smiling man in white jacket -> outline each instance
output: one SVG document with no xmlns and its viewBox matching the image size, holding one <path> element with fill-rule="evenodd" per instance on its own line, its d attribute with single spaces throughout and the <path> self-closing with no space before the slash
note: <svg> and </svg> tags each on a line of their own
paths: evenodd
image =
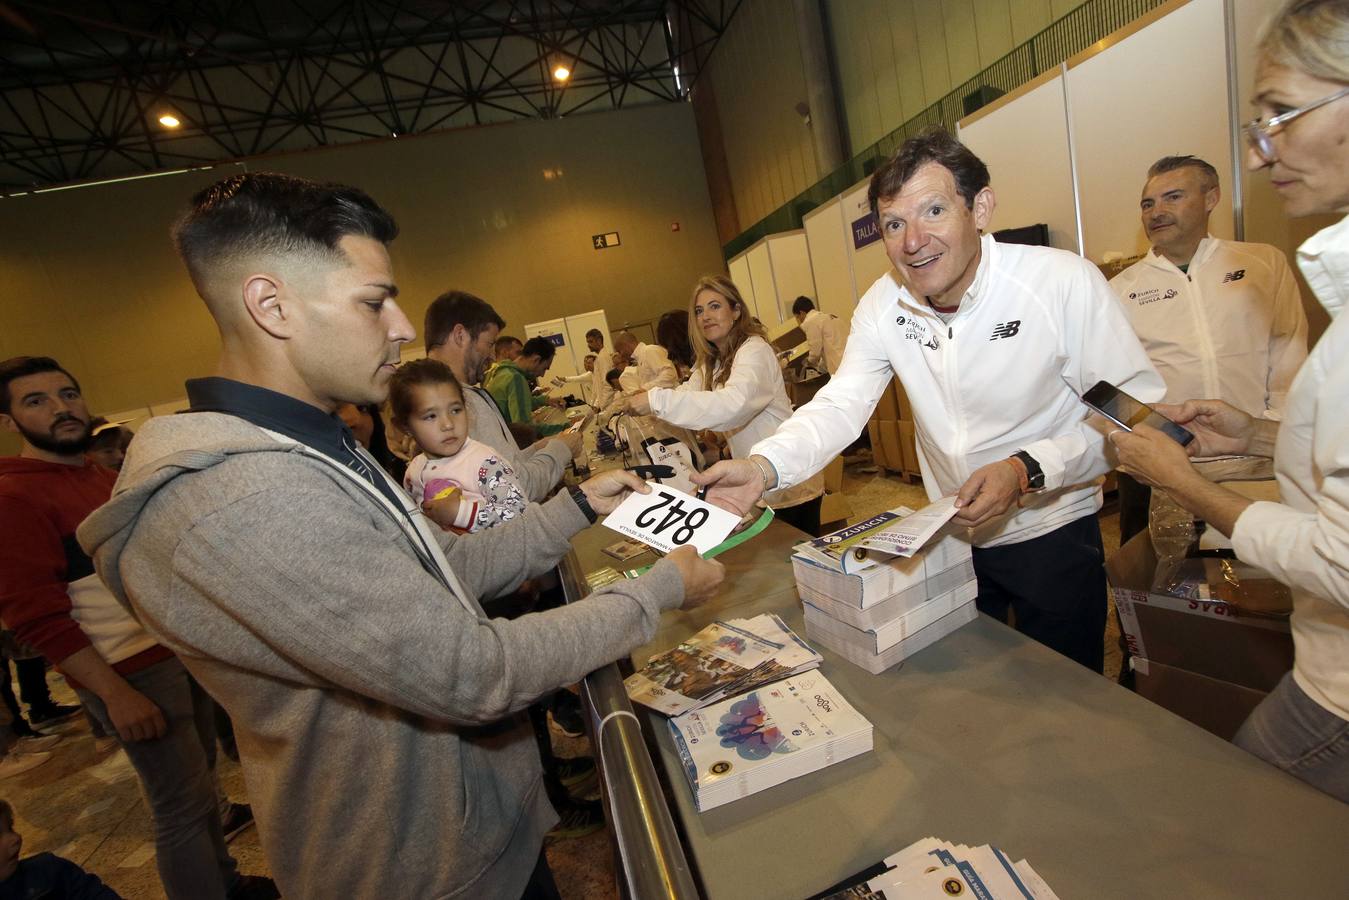
<svg viewBox="0 0 1349 900">
<path fill-rule="evenodd" d="M 1151 165 L 1140 199 L 1141 221 L 1152 247 L 1146 256 L 1110 280 L 1141 341 L 1167 387 L 1166 401 L 1175 404 L 1194 397 L 1221 399 L 1255 417 L 1279 419 L 1291 382 L 1307 357 L 1307 321 L 1296 280 L 1282 251 L 1272 245 L 1223 240 L 1208 234 L 1208 221 L 1221 196 L 1217 172 L 1212 165 L 1194 156 L 1167 156 Z M 1150 490 L 1123 473 L 1119 479 L 1121 540 L 1147 527 Z"/>
<path fill-rule="evenodd" d="M 750 460 L 721 462 L 694 480 L 710 486 L 709 500 L 744 512 L 761 491 L 793 485 L 813 474 L 860 432 L 891 377 L 897 373 L 913 405 L 922 475 L 930 498 L 957 495 L 956 523 L 970 528 L 981 610 L 1005 622 L 1012 610 L 1018 630 L 1099 672 L 1102 668 L 1106 603 L 1102 544 L 1095 514 L 1102 504 L 1099 478 L 1109 469 L 1102 432 L 1090 426 L 1078 394 L 1105 379 L 1146 403 L 1160 398 L 1165 390 L 1104 279 L 1091 263 L 1060 250 L 997 244 L 982 234 L 996 205 L 985 165 L 947 133 L 935 130 L 908 141 L 873 177 L 869 194 L 894 271 L 879 279 L 858 304 L 840 369 L 814 399 L 752 450 Z"/>
</svg>

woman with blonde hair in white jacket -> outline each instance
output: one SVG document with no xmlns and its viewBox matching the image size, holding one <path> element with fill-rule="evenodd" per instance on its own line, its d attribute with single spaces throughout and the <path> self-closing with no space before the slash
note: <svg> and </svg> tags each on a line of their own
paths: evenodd
<svg viewBox="0 0 1349 900">
<path fill-rule="evenodd" d="M 655 388 L 629 397 L 628 408 L 636 414 L 651 414 L 671 424 L 695 430 L 710 430 L 723 434 L 734 458 L 746 458 L 753 444 L 774 432 L 792 413 L 778 360 L 762 325 L 753 320 L 736 285 L 724 275 L 702 277 L 695 286 L 690 299 L 688 330 L 695 357 L 689 380 L 677 388 Z M 765 495 L 761 503 L 773 509 L 776 517 L 812 535 L 819 535 L 823 480 L 819 474 L 799 485 Z"/>
<path fill-rule="evenodd" d="M 1112 434 L 1123 470 L 1167 491 L 1192 513 L 1231 537 L 1238 558 L 1264 568 L 1293 589 L 1294 668 L 1249 717 L 1233 740 L 1240 746 L 1340 800 L 1349 802 L 1349 414 L 1349 319 L 1339 313 L 1349 298 L 1349 29 L 1349 0 L 1294 0 L 1280 11 L 1262 37 L 1255 89 L 1258 118 L 1247 127 L 1248 167 L 1266 170 L 1291 217 L 1336 213 L 1346 217 L 1309 238 L 1298 250 L 1298 267 L 1333 320 L 1290 386 L 1281 423 L 1254 418 L 1218 400 L 1197 400 L 1159 409 L 1197 435 L 1187 450 L 1197 456 L 1243 453 L 1273 456 L 1282 502 L 1253 502 L 1206 480 L 1192 468 L 1180 446 L 1150 428 Z"/>
</svg>

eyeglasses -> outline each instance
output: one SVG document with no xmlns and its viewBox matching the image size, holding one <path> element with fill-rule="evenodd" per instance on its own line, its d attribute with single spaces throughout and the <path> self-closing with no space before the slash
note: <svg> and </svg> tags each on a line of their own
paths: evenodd
<svg viewBox="0 0 1349 900">
<path fill-rule="evenodd" d="M 1246 137 L 1259 156 L 1267 162 L 1275 162 L 1277 155 L 1271 134 L 1304 114 L 1349 95 L 1349 86 L 1303 106 L 1275 116 L 1263 121 L 1257 118 L 1245 126 Z"/>
</svg>

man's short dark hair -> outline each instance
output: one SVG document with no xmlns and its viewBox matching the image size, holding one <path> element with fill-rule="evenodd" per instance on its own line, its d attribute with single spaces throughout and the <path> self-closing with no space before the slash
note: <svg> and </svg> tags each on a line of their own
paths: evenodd
<svg viewBox="0 0 1349 900">
<path fill-rule="evenodd" d="M 293 176 L 265 172 L 237 174 L 210 186 L 193 197 L 191 209 L 173 226 L 172 239 L 200 292 L 207 268 L 214 262 L 233 260 L 257 254 L 315 254 L 342 260 L 338 242 L 346 236 L 369 237 L 387 245 L 399 234 L 395 219 L 363 191 L 346 185 L 316 182 Z"/>
<path fill-rule="evenodd" d="M 54 359 L 50 357 L 18 356 L 0 362 L 0 413 L 11 414 L 13 399 L 10 395 L 10 384 L 17 379 L 46 372 L 60 372 L 69 379 L 77 391 L 81 391 L 78 381 Z"/>
<path fill-rule="evenodd" d="M 505 327 L 505 321 L 485 300 L 463 291 L 452 290 L 442 294 L 433 301 L 425 314 L 423 336 L 428 350 L 444 345 L 456 325 L 463 325 L 472 339 L 476 339 L 487 328 L 493 326 L 499 329 Z"/>
<path fill-rule="evenodd" d="M 812 310 L 815 308 L 813 301 L 809 298 L 805 296 L 798 296 L 793 303 L 792 310 L 793 315 L 803 314 Z"/>
<path fill-rule="evenodd" d="M 893 198 L 923 164 L 935 161 L 950 171 L 954 178 L 956 187 L 968 207 L 972 209 L 975 196 L 990 184 L 988 168 L 977 156 L 942 127 L 933 127 L 905 141 L 898 151 L 873 174 L 868 191 L 868 200 L 872 214 L 877 214 L 879 202 Z"/>
<path fill-rule="evenodd" d="M 1199 169 L 1202 189 L 1206 191 L 1219 186 L 1219 178 L 1217 170 L 1207 161 L 1192 155 L 1182 155 L 1180 156 L 1166 156 L 1156 161 L 1148 170 L 1148 178 L 1185 168 Z"/>
<path fill-rule="evenodd" d="M 501 351 L 514 345 L 523 345 L 523 342 L 517 337 L 509 335 L 504 335 L 497 338 L 494 344 L 494 350 L 499 354 Z"/>
<path fill-rule="evenodd" d="M 597 338 L 603 343 L 604 339 L 604 335 L 602 331 L 597 328 L 592 328 L 586 332 L 585 337 L 588 338 Z"/>
<path fill-rule="evenodd" d="M 605 377 L 607 382 L 613 382 L 618 380 L 621 378 L 622 370 L 615 368 L 611 368 L 607 373 Z"/>
<path fill-rule="evenodd" d="M 546 338 L 541 336 L 532 337 L 525 342 L 521 351 L 520 356 L 534 356 L 545 362 L 551 361 L 556 353 L 556 348 L 553 343 Z"/>
</svg>

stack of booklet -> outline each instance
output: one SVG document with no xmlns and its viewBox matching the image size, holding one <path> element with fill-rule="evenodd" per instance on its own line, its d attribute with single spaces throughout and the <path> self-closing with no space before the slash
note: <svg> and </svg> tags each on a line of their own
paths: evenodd
<svg viewBox="0 0 1349 900">
<path fill-rule="evenodd" d="M 872 750 L 872 726 L 839 693 L 817 669 L 670 719 L 669 724 L 699 811 L 705 811 L 827 767 Z"/>
<path fill-rule="evenodd" d="M 671 650 L 651 658 L 645 666 L 624 681 L 630 699 L 667 715 L 679 715 L 790 676 L 817 668 L 823 659 L 794 633 L 775 614 L 764 614 L 752 618 L 714 622 Z"/>
<path fill-rule="evenodd" d="M 946 523 L 954 513 L 953 498 L 944 498 L 917 512 L 901 507 L 795 547 L 792 562 L 797 585 L 803 601 L 806 636 L 831 649 L 870 672 L 879 674 L 976 618 L 976 585 L 969 542 L 947 533 Z"/>
<path fill-rule="evenodd" d="M 1025 859 L 1014 863 L 1003 851 L 988 845 L 977 847 L 951 844 L 929 836 L 887 858 L 881 863 L 859 874 L 842 885 L 817 896 L 811 900 L 882 900 L 965 897 L 994 900 L 1057 900 L 1056 895 Z"/>
</svg>

